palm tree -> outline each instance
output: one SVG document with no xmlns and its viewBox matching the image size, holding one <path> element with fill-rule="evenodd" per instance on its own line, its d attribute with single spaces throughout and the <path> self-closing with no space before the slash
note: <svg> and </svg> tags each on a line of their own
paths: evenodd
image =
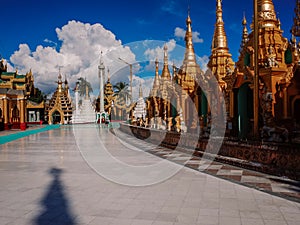
<svg viewBox="0 0 300 225">
<path fill-rule="evenodd" d="M 79 84 L 79 92 L 80 96 L 84 96 L 86 93 L 86 86 L 88 86 L 88 93 L 94 92 L 93 91 L 93 90 L 90 83 L 85 79 L 81 77 L 77 80 L 80 81 Z"/>
<path fill-rule="evenodd" d="M 113 86 L 114 90 L 114 94 L 116 97 L 117 95 L 120 100 L 121 101 L 127 102 L 126 101 L 126 99 L 132 98 L 131 97 L 128 89 L 129 85 L 127 83 L 123 82 L 119 82 L 117 83 Z"/>
</svg>

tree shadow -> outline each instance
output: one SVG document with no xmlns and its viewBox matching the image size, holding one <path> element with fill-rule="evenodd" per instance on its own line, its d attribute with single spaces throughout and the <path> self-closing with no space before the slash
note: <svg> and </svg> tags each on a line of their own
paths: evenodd
<svg viewBox="0 0 300 225">
<path fill-rule="evenodd" d="M 68 201 L 64 192 L 64 188 L 60 177 L 63 171 L 63 170 L 57 168 L 53 168 L 49 170 L 49 174 L 53 176 L 53 180 L 49 187 L 47 192 L 44 197 L 41 201 L 41 204 L 45 209 L 35 218 L 34 223 L 36 225 L 48 225 L 52 224 L 59 225 L 75 225 L 76 223 L 75 219 L 70 210 Z"/>
</svg>

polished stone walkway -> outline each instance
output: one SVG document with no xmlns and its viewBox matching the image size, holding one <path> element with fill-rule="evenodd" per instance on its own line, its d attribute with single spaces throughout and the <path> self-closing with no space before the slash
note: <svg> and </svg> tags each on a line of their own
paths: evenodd
<svg viewBox="0 0 300 225">
<path fill-rule="evenodd" d="M 94 225 L 117 224 L 144 225 L 142 224 L 163 225 L 226 224 L 230 225 L 241 224 L 246 225 L 250 224 L 295 225 L 300 223 L 300 204 L 298 203 L 215 177 L 171 162 L 167 163 L 161 158 L 134 147 L 124 142 L 104 128 L 98 129 L 92 125 L 75 126 L 63 126 L 59 129 L 50 130 L 32 135 L 4 144 L 0 146 L 0 224 L 35 225 L 89 224 Z M 123 172 L 118 166 L 117 161 L 123 162 L 123 166 L 130 164 L 141 170 L 154 164 L 154 172 L 162 165 L 166 168 L 159 173 L 149 173 L 145 170 L 147 176 L 139 178 L 140 173 L 127 166 Z M 176 172 L 171 176 L 156 183 L 153 181 L 160 175 L 172 170 Z M 132 186 L 126 185 L 126 181 L 132 184 L 135 180 L 139 182 Z M 114 160 L 107 158 L 107 153 L 113 156 Z M 138 185 L 148 182 L 153 182 L 145 186 Z"/>
<path fill-rule="evenodd" d="M 171 161 L 199 171 L 207 173 L 211 175 L 253 188 L 275 195 L 298 202 L 300 203 L 300 181 L 293 180 L 286 177 L 281 177 L 263 173 L 219 162 L 201 158 L 197 151 L 185 149 L 177 148 L 175 150 L 160 146 L 154 145 L 145 141 L 138 139 L 133 136 L 124 133 L 114 128 L 114 133 L 120 138 L 126 140 L 126 142 L 138 147 L 145 149 L 145 151 Z"/>
</svg>

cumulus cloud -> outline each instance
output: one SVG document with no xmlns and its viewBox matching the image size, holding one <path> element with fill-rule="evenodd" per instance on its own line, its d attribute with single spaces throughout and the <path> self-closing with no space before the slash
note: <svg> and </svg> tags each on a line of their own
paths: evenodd
<svg viewBox="0 0 300 225">
<path fill-rule="evenodd" d="M 120 57 L 129 62 L 135 61 L 135 56 L 128 47 L 122 45 L 121 41 L 116 39 L 116 36 L 110 31 L 106 29 L 99 23 L 94 24 L 84 23 L 72 20 L 61 28 L 56 28 L 57 37 L 61 44 L 59 50 L 53 47 L 38 45 L 35 50 L 31 50 L 27 44 L 20 44 L 18 50 L 10 57 L 10 61 L 19 69 L 20 73 L 26 73 L 31 69 L 35 78 L 35 85 L 46 93 L 50 93 L 54 91 L 56 87 L 55 81 L 57 80 L 58 73 L 60 67 L 62 75 L 67 77 L 71 87 L 75 85 L 75 83 L 79 77 L 85 77 L 92 85 L 95 92 L 99 91 L 98 79 L 98 67 L 101 50 L 103 53 L 103 60 L 108 68 L 113 72 L 118 69 L 114 63 Z M 52 45 L 56 42 L 45 39 L 44 42 Z M 124 67 L 124 64 L 117 64 L 117 66 Z"/>
<path fill-rule="evenodd" d="M 153 85 L 154 77 L 150 77 L 142 78 L 134 75 L 133 77 L 132 90 L 133 100 L 136 101 L 138 99 L 139 95 L 139 90 L 140 84 L 142 85 L 143 97 L 148 97 L 151 89 Z"/>
<path fill-rule="evenodd" d="M 185 37 L 186 31 L 183 29 L 179 27 L 176 27 L 174 32 L 174 36 L 180 39 L 184 39 Z M 196 31 L 194 31 L 193 33 L 192 31 L 192 36 L 194 44 L 195 43 L 203 43 L 204 41 L 203 39 L 199 37 L 200 35 L 200 33 Z"/>
<path fill-rule="evenodd" d="M 169 55 L 169 59 L 170 57 L 170 52 L 172 52 L 176 46 L 176 41 L 173 39 L 171 39 L 163 45 L 159 46 L 158 46 L 155 48 L 148 48 L 144 53 L 145 57 L 150 61 L 154 61 L 154 60 L 158 59 L 159 62 L 163 62 L 164 54 L 164 45 L 166 45 L 168 49 Z"/>
</svg>

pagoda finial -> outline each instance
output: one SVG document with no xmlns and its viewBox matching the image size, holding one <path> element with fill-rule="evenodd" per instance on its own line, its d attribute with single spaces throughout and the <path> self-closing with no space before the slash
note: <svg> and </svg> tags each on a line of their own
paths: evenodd
<svg viewBox="0 0 300 225">
<path fill-rule="evenodd" d="M 186 31 L 185 38 L 186 46 L 185 55 L 184 59 L 183 64 L 191 64 L 196 65 L 196 59 L 194 51 L 192 36 L 193 36 L 192 31 L 192 25 L 191 27 L 192 21 L 190 17 L 190 10 L 188 10 L 188 13 L 186 21 Z"/>
<path fill-rule="evenodd" d="M 160 83 L 159 78 L 159 67 L 158 69 L 159 65 L 157 64 L 159 64 L 158 60 L 156 57 L 155 64 L 155 76 L 153 86 L 153 88 L 158 88 Z"/>
<path fill-rule="evenodd" d="M 295 14 L 293 20 L 293 25 L 291 29 L 291 32 L 294 37 L 300 37 L 300 0 L 296 0 L 296 5 L 294 11 Z"/>
<path fill-rule="evenodd" d="M 278 21 L 276 18 L 276 14 L 274 9 L 274 5 L 272 0 L 259 0 L 257 1 L 258 15 L 258 25 L 260 28 L 265 27 L 278 27 Z"/>
<path fill-rule="evenodd" d="M 219 48 L 228 48 L 227 39 L 227 37 L 225 31 L 222 12 L 222 0 L 217 0 L 216 3 L 216 20 L 214 33 L 212 45 L 212 49 Z"/>
<path fill-rule="evenodd" d="M 217 5 L 216 9 L 217 7 L 216 12 L 217 18 L 217 22 L 223 22 L 222 13 L 222 0 L 217 0 Z"/>
<path fill-rule="evenodd" d="M 143 96 L 142 85 L 140 81 L 139 90 L 139 98 L 143 98 Z"/>
<path fill-rule="evenodd" d="M 248 34 L 247 25 L 247 21 L 245 15 L 245 11 L 243 14 L 242 26 L 243 25 L 242 39 L 241 48 L 242 49 L 245 44 L 248 40 Z"/>
<path fill-rule="evenodd" d="M 62 78 L 61 71 L 61 67 L 63 66 L 59 66 L 58 80 L 60 83 Z"/>
<path fill-rule="evenodd" d="M 107 74 L 108 72 L 107 78 L 107 82 L 110 82 L 110 71 L 108 67 L 107 69 Z"/>
<path fill-rule="evenodd" d="M 223 78 L 227 75 L 229 71 L 233 71 L 234 64 L 233 62 L 231 52 L 230 54 L 227 41 L 227 37 L 225 31 L 223 17 L 222 0 L 216 0 L 216 19 L 213 38 L 212 40 L 211 53 L 208 65 L 215 77 L 216 77 L 219 84 L 224 86 L 225 84 Z"/>
<path fill-rule="evenodd" d="M 169 79 L 171 78 L 170 73 L 168 66 L 168 49 L 166 43 L 164 46 L 164 64 L 161 77 L 165 79 Z"/>
</svg>

